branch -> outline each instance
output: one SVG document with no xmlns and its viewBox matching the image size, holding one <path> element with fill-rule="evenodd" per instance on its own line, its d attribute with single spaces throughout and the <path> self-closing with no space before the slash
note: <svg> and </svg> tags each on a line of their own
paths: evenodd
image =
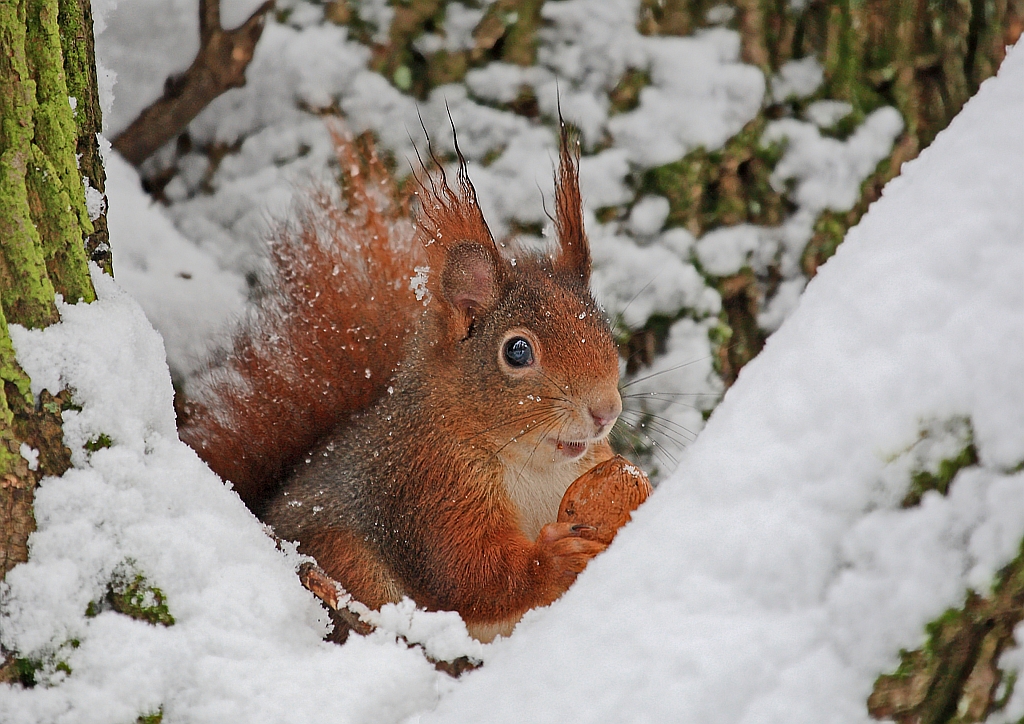
<svg viewBox="0 0 1024 724">
<path fill-rule="evenodd" d="M 298 575 L 301 584 L 322 602 L 327 608 L 335 628 L 328 637 L 331 642 L 343 644 L 351 631 L 364 636 L 371 633 L 376 627 L 362 619 L 352 605 L 359 606 L 341 585 L 328 576 L 325 572 L 312 562 L 305 562 L 299 566 Z M 439 670 L 456 678 L 466 671 L 478 668 L 480 664 L 463 655 L 451 661 L 435 659 L 424 652 L 424 656 Z"/>
<path fill-rule="evenodd" d="M 162 97 L 147 108 L 123 131 L 114 139 L 112 145 L 129 162 L 137 167 L 157 150 L 184 130 L 191 121 L 212 101 L 227 90 L 245 85 L 245 72 L 252 59 L 256 45 L 264 29 L 266 15 L 274 6 L 274 0 L 267 0 L 237 29 L 227 32 L 221 27 L 219 0 L 200 0 L 199 14 L 201 47 L 191 66 L 181 75 L 168 77 Z"/>
</svg>

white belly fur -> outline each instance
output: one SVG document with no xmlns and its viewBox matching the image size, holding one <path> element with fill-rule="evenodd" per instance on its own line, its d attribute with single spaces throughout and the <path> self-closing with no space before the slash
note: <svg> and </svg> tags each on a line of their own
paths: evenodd
<svg viewBox="0 0 1024 724">
<path fill-rule="evenodd" d="M 506 464 L 504 482 L 506 490 L 519 511 L 521 529 L 530 540 L 535 540 L 544 524 L 556 522 L 559 504 L 566 490 L 573 481 L 596 464 L 596 451 L 592 449 L 576 461 L 558 465 L 544 465 L 517 467 L 513 464 Z"/>
</svg>

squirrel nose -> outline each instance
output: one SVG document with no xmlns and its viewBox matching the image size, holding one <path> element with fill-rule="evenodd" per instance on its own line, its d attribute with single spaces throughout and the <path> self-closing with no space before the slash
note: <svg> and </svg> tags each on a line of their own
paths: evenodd
<svg viewBox="0 0 1024 724">
<path fill-rule="evenodd" d="M 622 409 L 621 400 L 616 392 L 614 398 L 597 402 L 589 406 L 589 412 L 594 423 L 598 430 L 602 431 L 608 426 L 614 423 Z"/>
</svg>

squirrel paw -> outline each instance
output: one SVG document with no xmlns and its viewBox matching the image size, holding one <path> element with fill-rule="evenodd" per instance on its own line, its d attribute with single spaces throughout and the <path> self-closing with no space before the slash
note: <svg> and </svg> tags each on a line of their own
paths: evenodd
<svg viewBox="0 0 1024 724">
<path fill-rule="evenodd" d="M 607 545 L 603 542 L 587 539 L 586 535 L 593 530 L 592 526 L 578 524 L 570 522 L 559 522 L 545 525 L 540 532 L 537 542 L 543 554 L 550 559 L 557 576 L 567 588 L 586 566 L 589 560 L 606 549 Z"/>
</svg>

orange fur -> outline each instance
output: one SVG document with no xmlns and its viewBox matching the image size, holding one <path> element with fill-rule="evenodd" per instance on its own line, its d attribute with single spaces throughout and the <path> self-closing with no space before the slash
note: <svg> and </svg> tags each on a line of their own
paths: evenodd
<svg viewBox="0 0 1024 724">
<path fill-rule="evenodd" d="M 255 507 L 299 457 L 353 413 L 366 408 L 382 394 L 400 362 L 403 346 L 422 309 L 409 286 L 415 267 L 426 262 L 422 248 L 415 240 L 406 202 L 399 200 L 394 184 L 369 141 L 362 151 L 349 139 L 336 132 L 335 141 L 344 184 L 340 204 L 328 189 L 314 189 L 305 199 L 297 224 L 279 229 L 269 245 L 273 273 L 267 284 L 269 298 L 261 301 L 243 333 L 236 335 L 225 359 L 211 367 L 189 386 L 185 419 L 179 422 L 179 434 L 223 479 L 231 481 L 245 503 Z"/>
</svg>

